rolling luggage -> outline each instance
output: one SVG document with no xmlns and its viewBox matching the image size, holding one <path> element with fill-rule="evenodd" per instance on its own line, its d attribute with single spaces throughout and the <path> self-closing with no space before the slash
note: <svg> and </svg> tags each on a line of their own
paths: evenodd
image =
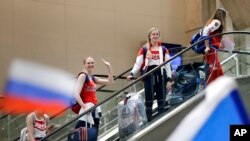
<svg viewBox="0 0 250 141">
<path fill-rule="evenodd" d="M 93 128 L 91 123 L 89 128 L 88 126 L 87 128 L 87 124 L 88 120 L 84 123 L 86 123 L 85 127 L 80 127 L 69 132 L 68 135 L 68 141 L 97 141 L 97 130 L 94 126 Z M 85 115 L 86 119 L 89 119 L 93 117 L 90 114 L 87 114 Z M 87 116 L 91 116 L 91 117 L 89 117 Z"/>
<path fill-rule="evenodd" d="M 80 127 L 74 130 L 69 132 L 68 137 L 68 141 L 97 141 L 97 131 L 95 127 L 88 128 L 86 127 Z"/>
</svg>

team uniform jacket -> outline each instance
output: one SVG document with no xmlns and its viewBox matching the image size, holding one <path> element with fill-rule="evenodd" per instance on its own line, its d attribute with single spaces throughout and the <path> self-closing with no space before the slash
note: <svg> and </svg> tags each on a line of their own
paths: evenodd
<svg viewBox="0 0 250 141">
<path fill-rule="evenodd" d="M 158 65 L 156 66 L 160 65 L 164 61 L 167 61 L 169 58 L 170 60 L 170 56 L 168 51 L 167 48 L 163 48 L 165 49 L 165 58 L 164 58 L 163 57 L 162 48 L 163 47 L 159 47 L 159 50 L 157 51 L 151 51 L 152 55 L 152 57 L 151 58 L 147 57 L 144 60 L 143 57 L 143 48 L 140 49 L 136 59 L 136 61 L 131 72 L 132 74 L 136 74 L 141 68 L 142 65 L 145 64 L 145 66 L 149 66 Z M 171 72 L 171 68 L 170 63 L 168 63 L 164 66 L 167 74 L 167 77 L 172 78 Z M 162 57 L 163 59 L 163 61 L 162 61 L 161 61 L 160 57 L 161 59 Z"/>
<path fill-rule="evenodd" d="M 205 54 L 204 59 L 209 65 L 209 67 L 210 75 L 207 83 L 209 84 L 210 82 L 214 80 L 218 77 L 224 74 L 222 70 L 222 65 L 221 67 L 218 55 L 218 51 L 212 48 L 208 54 Z M 215 19 L 211 21 L 211 23 L 206 26 L 203 31 L 203 36 L 209 36 L 214 35 L 220 33 L 218 30 L 221 25 L 221 22 L 219 20 Z M 219 50 L 221 46 L 221 44 L 222 36 L 214 36 L 216 37 L 212 37 L 209 44 L 210 44 L 210 47 L 214 47 L 218 49 Z"/>
</svg>

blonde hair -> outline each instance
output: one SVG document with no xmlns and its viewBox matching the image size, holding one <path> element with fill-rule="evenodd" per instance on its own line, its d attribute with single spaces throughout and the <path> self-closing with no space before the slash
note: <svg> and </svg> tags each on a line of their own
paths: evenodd
<svg viewBox="0 0 250 141">
<path fill-rule="evenodd" d="M 159 37 L 160 37 L 160 33 L 159 29 L 156 28 L 156 27 L 152 27 L 154 28 L 151 28 L 148 30 L 147 39 L 146 47 L 149 48 L 147 50 L 146 57 L 151 58 L 152 56 L 152 52 L 151 54 L 150 47 L 152 46 L 150 37 L 153 31 L 157 31 L 159 33 Z M 160 45 L 160 43 L 157 44 Z"/>
<path fill-rule="evenodd" d="M 86 64 L 86 60 L 89 58 L 93 59 L 94 61 L 93 57 L 89 56 L 83 59 L 83 64 Z"/>
<path fill-rule="evenodd" d="M 159 29 L 158 29 L 155 27 L 151 28 L 148 30 L 147 38 L 147 42 L 150 43 L 151 42 L 150 39 L 150 35 L 151 35 L 153 31 L 157 30 L 159 34 L 159 38 L 160 37 L 160 33 Z"/>
</svg>

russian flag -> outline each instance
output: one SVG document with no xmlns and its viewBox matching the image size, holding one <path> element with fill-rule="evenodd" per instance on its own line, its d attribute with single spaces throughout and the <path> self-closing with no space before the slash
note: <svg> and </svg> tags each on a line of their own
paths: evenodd
<svg viewBox="0 0 250 141">
<path fill-rule="evenodd" d="M 218 140 L 225 141 L 230 141 L 230 125 L 241 125 L 250 124 L 248 115 L 240 98 L 240 97 L 237 85 L 234 79 L 224 76 L 222 76 L 210 84 L 206 89 L 206 96 L 204 100 L 194 109 L 186 116 L 167 140 L 168 141 L 220 141 Z"/>
<path fill-rule="evenodd" d="M 36 110 L 40 110 L 48 114 L 57 114 L 64 109 L 69 106 L 73 98 L 74 89 L 75 85 L 75 80 L 71 74 L 62 70 L 35 63 L 22 60 L 16 60 L 11 63 L 8 79 L 6 83 L 4 94 L 5 96 L 3 103 L 3 107 L 2 110 L 6 112 L 13 111 L 17 114 L 24 113 L 28 113 L 32 112 Z"/>
</svg>

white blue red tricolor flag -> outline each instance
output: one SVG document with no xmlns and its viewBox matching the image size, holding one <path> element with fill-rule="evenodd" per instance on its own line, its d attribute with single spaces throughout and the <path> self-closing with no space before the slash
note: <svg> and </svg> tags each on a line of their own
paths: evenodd
<svg viewBox="0 0 250 141">
<path fill-rule="evenodd" d="M 230 141 L 230 125 L 249 125 L 249 118 L 242 101 L 241 101 L 237 85 L 234 79 L 224 76 L 217 79 L 206 88 L 206 96 L 204 100 L 183 119 L 179 126 L 175 130 L 172 134 L 167 140 L 168 141 Z"/>
<path fill-rule="evenodd" d="M 29 113 L 35 110 L 41 110 L 48 114 L 57 114 L 64 109 L 70 105 L 70 101 L 72 100 L 73 96 L 75 81 L 70 73 L 63 71 L 59 69 L 53 68 L 39 64 L 22 60 L 14 60 L 10 67 L 9 73 L 4 92 L 5 97 L 3 102 L 3 106 L 2 110 L 7 112 L 11 111 L 17 114 L 24 113 Z"/>
</svg>

